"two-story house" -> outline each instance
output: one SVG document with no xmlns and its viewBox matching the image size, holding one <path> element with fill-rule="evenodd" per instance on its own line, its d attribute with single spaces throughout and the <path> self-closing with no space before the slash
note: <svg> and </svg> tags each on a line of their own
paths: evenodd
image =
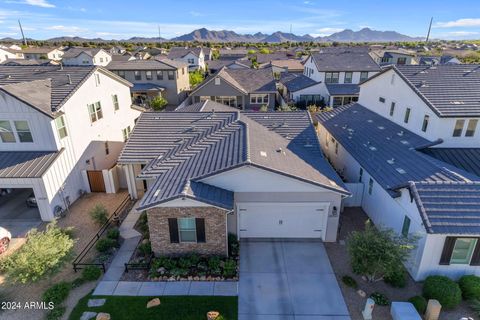
<svg viewBox="0 0 480 320">
<path fill-rule="evenodd" d="M 384 66 L 393 64 L 400 65 L 405 65 L 418 64 L 418 61 L 416 59 L 416 53 L 417 52 L 400 48 L 398 49 L 381 49 L 369 51 L 371 56 L 378 65 Z"/>
<path fill-rule="evenodd" d="M 94 65 L 101 66 L 105 66 L 111 62 L 112 58 L 111 54 L 104 50 L 100 48 L 83 48 L 73 47 L 65 50 L 62 58 L 62 62 L 64 65 L 79 66 L 90 66 Z"/>
<path fill-rule="evenodd" d="M 23 53 L 25 59 L 42 60 L 46 60 L 59 61 L 61 60 L 64 53 L 64 52 L 57 48 L 43 47 L 30 47 L 28 48 L 22 49 L 22 53 Z"/>
<path fill-rule="evenodd" d="M 197 103 L 203 101 L 209 100 L 227 105 L 243 110 L 257 110 L 264 106 L 273 111 L 277 105 L 277 95 L 276 82 L 271 68 L 257 69 L 231 69 L 223 66 L 218 72 L 210 76 L 193 90 L 189 97 L 190 103 Z"/>
<path fill-rule="evenodd" d="M 149 100 L 157 96 L 162 96 L 172 105 L 179 105 L 186 97 L 187 92 L 190 88 L 188 67 L 186 63 L 165 59 L 157 60 L 153 59 L 145 60 L 138 59 L 127 61 L 114 61 L 109 64 L 107 68 L 134 85 L 131 89 L 132 97 L 137 104 L 141 104 L 148 103 Z"/>
<path fill-rule="evenodd" d="M 5 47 L 1 47 L 0 45 L 0 63 L 2 63 L 6 61 L 6 60 L 19 59 L 23 59 L 24 57 L 22 52 L 20 51 Z"/>
<path fill-rule="evenodd" d="M 350 48 L 326 48 L 311 54 L 304 63 L 304 74 L 317 82 L 323 82 L 318 93 L 322 96 L 326 105 L 332 107 L 336 107 L 357 101 L 359 94 L 359 83 L 367 79 L 377 73 L 381 70 L 379 66 L 370 56 L 367 49 L 361 48 Z"/>
<path fill-rule="evenodd" d="M 172 47 L 169 52 L 167 58 L 172 60 L 177 61 L 183 62 L 188 64 L 189 71 L 202 70 L 206 70 L 205 59 L 205 55 L 203 49 L 200 47 Z"/>
<path fill-rule="evenodd" d="M 46 221 L 52 221 L 56 215 L 65 210 L 80 196 L 86 192 L 115 192 L 124 184 L 123 170 L 117 170 L 116 164 L 117 158 L 135 123 L 141 112 L 132 109 L 129 82 L 101 67 L 66 67 L 58 66 L 0 66 L 0 189 L 8 190 L 9 201 L 0 201 L 0 223 L 5 219 L 21 219 L 28 210 L 25 203 L 31 193 L 38 208 L 37 216 Z M 7 203 L 18 203 L 13 208 Z"/>
<path fill-rule="evenodd" d="M 465 274 L 480 274 L 480 167 L 480 136 L 477 128 L 480 115 L 480 65 L 405 66 L 390 67 L 361 84 L 359 103 L 344 106 L 318 115 L 320 139 L 323 150 L 334 166 L 347 182 L 358 185 L 354 196 L 373 222 L 378 226 L 392 229 L 399 234 L 418 237 L 418 241 L 406 264 L 407 269 L 415 280 L 421 280 L 432 274 L 441 274 L 456 278 Z"/>
</svg>

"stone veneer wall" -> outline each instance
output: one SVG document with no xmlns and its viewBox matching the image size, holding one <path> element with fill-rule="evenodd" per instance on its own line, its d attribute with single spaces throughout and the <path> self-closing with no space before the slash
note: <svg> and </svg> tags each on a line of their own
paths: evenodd
<svg viewBox="0 0 480 320">
<path fill-rule="evenodd" d="M 227 216 L 226 211 L 215 207 L 158 207 L 147 210 L 149 231 L 152 250 L 156 256 L 167 255 L 175 256 L 194 252 L 203 255 L 228 255 L 227 244 L 227 232 L 226 226 Z M 182 217 L 205 218 L 205 233 L 206 243 L 171 243 L 168 221 L 169 218 L 183 218 Z"/>
</svg>

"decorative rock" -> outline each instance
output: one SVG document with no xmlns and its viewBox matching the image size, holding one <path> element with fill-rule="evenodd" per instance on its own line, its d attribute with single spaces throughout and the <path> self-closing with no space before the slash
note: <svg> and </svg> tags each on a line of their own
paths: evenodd
<svg viewBox="0 0 480 320">
<path fill-rule="evenodd" d="M 92 312 L 86 311 L 84 312 L 83 312 L 80 318 L 80 320 L 89 320 L 95 318 L 97 314 L 96 312 Z"/>
<path fill-rule="evenodd" d="M 217 311 L 211 311 L 207 312 L 207 320 L 213 320 L 217 319 L 220 315 L 221 314 Z"/>
<path fill-rule="evenodd" d="M 365 298 L 366 296 L 366 292 L 360 289 L 358 291 L 357 289 L 357 293 L 360 297 Z"/>
<path fill-rule="evenodd" d="M 99 307 L 104 305 L 106 301 L 106 299 L 89 299 L 87 303 L 87 306 L 90 307 Z"/>
<path fill-rule="evenodd" d="M 200 281 L 205 281 L 206 279 L 206 277 L 205 276 L 201 276 L 200 279 Z"/>
<path fill-rule="evenodd" d="M 111 318 L 110 314 L 108 313 L 104 313 L 102 312 L 97 314 L 96 320 L 110 320 Z"/>
<path fill-rule="evenodd" d="M 193 279 L 193 277 L 192 276 L 188 276 L 187 280 L 190 281 L 194 280 Z"/>
<path fill-rule="evenodd" d="M 154 307 L 161 305 L 159 304 L 161 303 L 159 298 L 155 298 L 151 300 L 147 303 L 147 304 L 146 308 L 148 309 Z"/>
<path fill-rule="evenodd" d="M 441 307 L 442 307 L 439 301 L 434 299 L 429 299 L 431 300 L 428 300 L 427 308 L 425 314 L 425 319 L 428 320 L 438 320 L 440 315 Z"/>
<path fill-rule="evenodd" d="M 164 275 L 166 271 L 167 270 L 163 267 L 161 267 L 156 270 L 160 275 Z"/>
<path fill-rule="evenodd" d="M 194 278 L 193 276 L 193 281 L 198 281 L 201 279 L 197 276 L 195 276 Z"/>
<path fill-rule="evenodd" d="M 367 282 L 368 280 L 366 276 L 363 276 L 361 277 L 363 281 Z"/>
</svg>

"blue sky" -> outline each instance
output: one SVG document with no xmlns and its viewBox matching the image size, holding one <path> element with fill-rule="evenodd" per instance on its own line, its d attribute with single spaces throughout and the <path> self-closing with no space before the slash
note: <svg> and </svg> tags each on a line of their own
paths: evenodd
<svg viewBox="0 0 480 320">
<path fill-rule="evenodd" d="M 264 0 L 222 1 L 212 0 L 126 1 L 86 0 L 80 1 L 58 0 L 0 0 L 0 37 L 20 37 L 17 20 L 21 20 L 27 37 L 43 39 L 59 36 L 101 37 L 107 39 L 122 39 L 134 36 L 157 36 L 159 25 L 163 37 L 171 38 L 202 27 L 214 30 L 226 29 L 242 33 L 289 31 L 291 26 L 294 34 L 327 35 L 348 28 L 356 30 L 366 27 L 378 30 L 393 30 L 413 36 L 425 36 L 430 17 L 434 16 L 433 38 L 452 39 L 480 39 L 480 0 L 457 0 L 446 5 L 437 0 L 409 1 L 383 1 L 309 0 Z"/>
</svg>

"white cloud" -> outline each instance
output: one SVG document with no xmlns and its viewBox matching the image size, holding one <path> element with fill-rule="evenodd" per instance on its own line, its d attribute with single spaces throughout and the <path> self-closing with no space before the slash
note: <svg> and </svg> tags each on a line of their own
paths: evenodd
<svg viewBox="0 0 480 320">
<path fill-rule="evenodd" d="M 452 36 L 463 36 L 476 35 L 480 34 L 479 32 L 469 31 L 451 31 L 453 32 L 448 32 L 447 35 Z"/>
<path fill-rule="evenodd" d="M 189 11 L 189 13 L 190 15 L 195 17 L 204 16 L 204 14 L 200 12 L 196 11 Z"/>
<path fill-rule="evenodd" d="M 20 0 L 18 1 L 5 1 L 8 3 L 24 4 L 27 5 L 36 6 L 46 8 L 53 8 L 56 6 L 46 1 L 48 0 Z"/>
<path fill-rule="evenodd" d="M 53 25 L 55 26 L 51 26 L 44 28 L 47 30 L 59 31 L 63 32 L 74 33 L 79 33 L 88 31 L 87 29 L 78 27 L 76 26 L 71 26 L 57 25 Z"/>
<path fill-rule="evenodd" d="M 444 22 L 439 22 L 434 25 L 434 27 L 438 28 L 442 28 L 463 27 L 480 27 L 480 18 L 463 18 L 465 19 L 460 19 L 452 21 Z"/>
<path fill-rule="evenodd" d="M 309 0 L 305 1 L 304 0 L 304 4 L 311 5 L 314 3 L 311 1 L 307 1 Z"/>
</svg>

